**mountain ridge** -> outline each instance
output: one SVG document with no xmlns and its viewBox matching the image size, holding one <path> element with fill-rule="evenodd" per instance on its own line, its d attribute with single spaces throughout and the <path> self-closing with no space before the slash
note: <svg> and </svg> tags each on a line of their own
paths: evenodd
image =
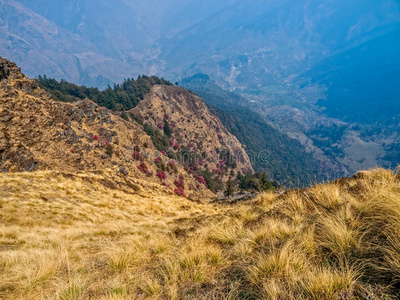
<svg viewBox="0 0 400 300">
<path fill-rule="evenodd" d="M 40 89 L 36 81 L 30 80 L 22 74 L 15 64 L 1 58 L 0 63 L 1 86 L 0 93 L 1 106 L 0 111 L 0 133 L 2 137 L 0 148 L 0 169 L 4 172 L 47 170 L 70 172 L 77 171 L 94 171 L 111 169 L 122 177 L 143 179 L 158 185 L 161 190 L 197 197 L 197 194 L 212 195 L 207 188 L 207 183 L 201 175 L 201 170 L 214 167 L 220 171 L 211 175 L 216 180 L 220 177 L 221 184 L 227 180 L 227 170 L 237 173 L 244 169 L 252 171 L 250 162 L 240 143 L 222 128 L 220 134 L 209 135 L 205 131 L 202 136 L 209 140 L 216 139 L 221 146 L 223 139 L 234 140 L 245 161 L 239 162 L 236 156 L 230 156 L 223 162 L 213 156 L 222 154 L 208 154 L 200 160 L 199 154 L 192 153 L 195 160 L 191 160 L 189 165 L 184 159 L 183 153 L 190 145 L 183 144 L 178 147 L 168 144 L 165 152 L 156 148 L 153 143 L 159 140 L 153 139 L 144 128 L 134 120 L 126 121 L 113 112 L 99 106 L 91 100 L 87 99 L 72 103 L 54 102 L 48 93 Z M 183 89 L 158 85 L 157 90 L 167 94 L 172 92 L 182 93 Z M 199 116 L 216 124 L 221 123 L 205 109 Z M 189 101 L 186 97 L 180 98 L 181 103 L 202 101 L 192 95 Z M 216 151 L 214 146 L 209 148 L 212 153 Z M 156 131 L 149 123 L 147 128 Z M 168 123 L 173 124 L 171 120 L 164 120 Z M 207 131 L 216 130 L 214 126 Z M 153 101 L 150 93 L 149 101 Z M 171 119 L 176 117 L 171 113 Z M 210 164 L 207 168 L 203 164 Z"/>
</svg>

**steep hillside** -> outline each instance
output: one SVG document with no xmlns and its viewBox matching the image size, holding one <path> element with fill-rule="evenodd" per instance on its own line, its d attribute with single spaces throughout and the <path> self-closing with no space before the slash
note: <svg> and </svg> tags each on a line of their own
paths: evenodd
<svg viewBox="0 0 400 300">
<path fill-rule="evenodd" d="M 131 110 L 131 114 L 143 119 L 144 125 L 164 132 L 164 139 L 168 136 L 167 144 L 160 145 L 160 150 L 168 151 L 173 155 L 179 154 L 179 159 L 188 164 L 189 172 L 211 172 L 219 176 L 225 181 L 231 176 L 235 176 L 240 172 L 242 173 L 253 172 L 253 168 L 245 150 L 236 137 L 229 133 L 226 128 L 216 116 L 212 114 L 202 99 L 182 88 L 169 86 L 155 86 L 138 106 Z"/>
<path fill-rule="evenodd" d="M 84 100 L 74 105 L 55 102 L 49 99 L 47 93 L 39 89 L 35 82 L 18 73 L 15 65 L 2 60 L 0 68 L 4 70 L 11 69 L 11 74 L 1 81 L 1 107 L 2 161 L 2 170 L 6 172 L 25 171 L 33 171 L 39 169 L 55 169 L 68 171 L 89 170 L 111 167 L 117 165 L 123 165 L 123 160 L 129 158 L 129 148 L 136 144 L 141 145 L 147 142 L 151 150 L 151 142 L 147 135 L 137 126 L 128 123 L 114 116 L 107 110 L 98 106 L 90 100 Z"/>
<path fill-rule="evenodd" d="M 44 170 L 54 170 L 66 172 L 89 171 L 97 171 L 111 168 L 118 174 L 128 181 L 132 179 L 143 179 L 148 182 L 158 184 L 159 188 L 170 192 L 174 190 L 178 193 L 191 195 L 194 191 L 207 193 L 206 184 L 200 183 L 201 178 L 195 177 L 184 170 L 182 164 L 163 155 L 154 147 L 151 139 L 137 122 L 128 122 L 99 106 L 87 99 L 72 104 L 56 102 L 50 99 L 48 94 L 39 88 L 36 82 L 29 79 L 23 75 L 14 63 L 1 58 L 0 63 L 1 86 L 0 91 L 0 133 L 1 137 L 0 152 L 0 169 L 4 172 L 10 172 Z"/>
<path fill-rule="evenodd" d="M 133 117 L 143 111 L 142 119 L 138 117 L 139 125 L 134 119 L 130 121 L 126 112 L 120 114 L 125 120 L 118 116 L 118 112 L 113 112 L 99 106 L 89 99 L 81 100 L 72 96 L 74 103 L 65 103 L 57 102 L 49 98 L 49 94 L 38 87 L 37 83 L 24 76 L 14 63 L 1 58 L 0 63 L 1 84 L 0 93 L 0 133 L 2 137 L 0 147 L 0 169 L 4 172 L 51 170 L 74 172 L 79 171 L 92 171 L 113 168 L 117 173 L 135 178 L 143 178 L 150 182 L 159 184 L 162 189 L 186 196 L 198 194 L 211 195 L 207 188 L 215 192 L 224 188 L 223 182 L 227 181 L 230 176 L 253 171 L 249 158 L 238 140 L 225 129 L 217 118 L 211 114 L 201 99 L 192 95 L 182 88 L 156 85 L 152 88 L 149 82 L 148 93 L 136 109 L 131 111 Z M 98 97 L 95 101 L 101 101 L 105 97 Z"/>
<path fill-rule="evenodd" d="M 0 273 L 0 299 L 134 299 L 139 298 L 152 299 L 279 299 L 395 299 L 399 297 L 400 267 L 400 210 L 400 177 L 388 171 L 376 170 L 362 173 L 355 177 L 305 190 L 291 191 L 283 195 L 264 194 L 253 200 L 237 204 L 197 204 L 175 196 L 158 195 L 154 190 L 131 195 L 129 186 L 115 190 L 100 183 L 111 174 L 95 174 L 88 172 L 77 174 L 44 171 L 14 174 L 0 173 Z"/>
</svg>

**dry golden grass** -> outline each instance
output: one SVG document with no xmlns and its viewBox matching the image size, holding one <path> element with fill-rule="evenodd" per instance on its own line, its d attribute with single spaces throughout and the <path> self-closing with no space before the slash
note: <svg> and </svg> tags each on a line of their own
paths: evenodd
<svg viewBox="0 0 400 300">
<path fill-rule="evenodd" d="M 160 193 L 156 190 L 133 192 L 124 187 L 112 190 L 101 184 L 103 178 L 111 178 L 109 173 L 92 173 L 68 174 L 43 172 L 0 175 L 0 299 L 11 299 L 396 299 L 400 284 L 400 179 L 390 171 L 374 170 L 361 173 L 357 177 L 300 191 L 291 191 L 283 195 L 264 194 L 253 200 L 232 206 L 194 203 L 182 198 Z"/>
</svg>

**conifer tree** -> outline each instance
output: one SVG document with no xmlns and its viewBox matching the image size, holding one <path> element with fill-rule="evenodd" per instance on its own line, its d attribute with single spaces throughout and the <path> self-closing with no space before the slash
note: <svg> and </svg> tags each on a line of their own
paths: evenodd
<svg viewBox="0 0 400 300">
<path fill-rule="evenodd" d="M 171 137 L 172 135 L 172 131 L 167 121 L 168 120 L 164 120 L 164 129 L 163 129 L 166 136 Z"/>
<path fill-rule="evenodd" d="M 229 179 L 226 184 L 225 191 L 224 190 L 224 195 L 229 198 L 234 194 L 235 190 L 234 184 L 231 179 Z"/>
</svg>

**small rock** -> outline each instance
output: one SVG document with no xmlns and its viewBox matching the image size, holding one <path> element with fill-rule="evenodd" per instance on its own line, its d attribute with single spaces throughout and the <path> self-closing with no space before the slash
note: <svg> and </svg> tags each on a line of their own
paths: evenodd
<svg viewBox="0 0 400 300">
<path fill-rule="evenodd" d="M 124 166 L 122 166 L 119 168 L 119 172 L 124 175 L 127 176 L 129 173 Z"/>
</svg>

